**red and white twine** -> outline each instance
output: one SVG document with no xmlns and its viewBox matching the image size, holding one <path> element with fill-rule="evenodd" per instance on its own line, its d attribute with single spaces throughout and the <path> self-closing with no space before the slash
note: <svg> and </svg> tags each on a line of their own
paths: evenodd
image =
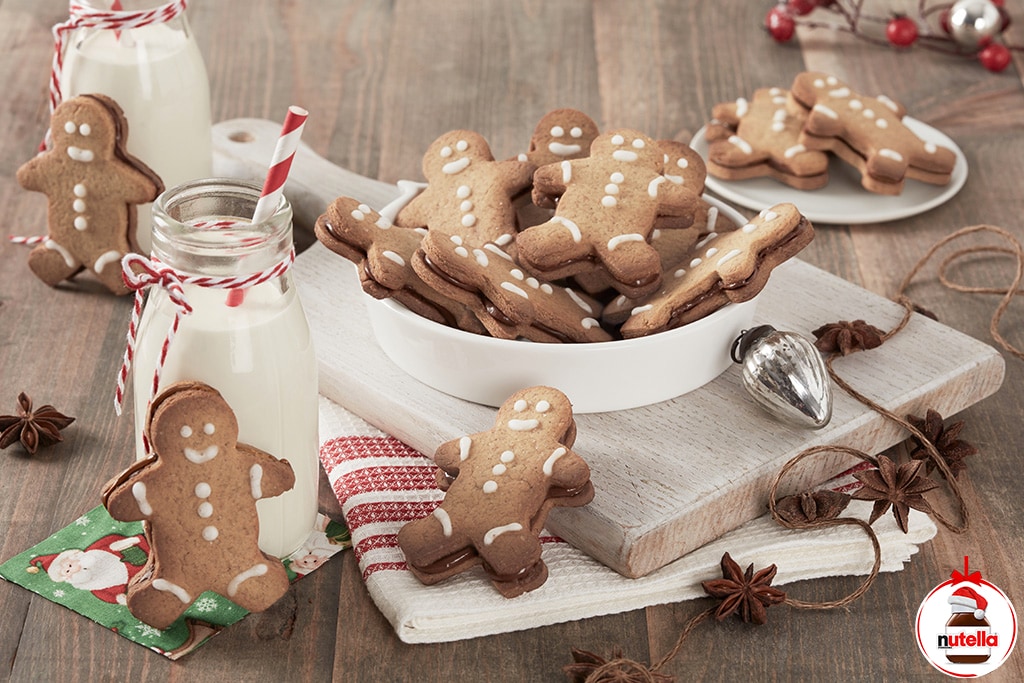
<svg viewBox="0 0 1024 683">
<path fill-rule="evenodd" d="M 62 102 L 62 95 L 60 83 L 63 69 L 67 36 L 71 31 L 81 28 L 92 28 L 110 30 L 125 30 L 168 22 L 186 10 L 187 0 L 174 0 L 158 7 L 145 10 L 129 11 L 110 9 L 100 9 L 72 0 L 69 4 L 69 17 L 66 21 L 54 25 L 52 29 L 55 47 L 49 86 L 51 112 Z"/>
<path fill-rule="evenodd" d="M 145 290 L 153 286 L 164 288 L 175 309 L 175 314 L 159 352 L 151 384 L 149 400 L 154 397 L 159 386 L 160 376 L 171 345 L 183 318 L 191 313 L 193 309 L 185 294 L 184 286 L 191 285 L 207 288 L 231 290 L 243 290 L 279 277 L 288 271 L 295 259 L 295 253 L 292 249 L 287 256 L 275 265 L 265 270 L 245 275 L 225 277 L 197 276 L 180 273 L 156 260 L 136 254 L 128 254 L 122 258 L 122 277 L 127 287 L 135 291 L 134 303 L 126 341 L 126 348 L 122 364 L 118 374 L 115 396 L 115 411 L 119 416 L 122 411 L 126 381 L 133 361 Z"/>
<path fill-rule="evenodd" d="M 49 237 L 45 235 L 37 236 L 16 236 L 12 235 L 7 238 L 12 243 L 22 245 L 33 246 L 44 243 Z"/>
</svg>

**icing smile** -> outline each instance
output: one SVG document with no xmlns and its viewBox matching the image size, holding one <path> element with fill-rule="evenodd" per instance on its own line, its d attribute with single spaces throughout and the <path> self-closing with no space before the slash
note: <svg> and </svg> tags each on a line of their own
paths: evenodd
<svg viewBox="0 0 1024 683">
<path fill-rule="evenodd" d="M 93 161 L 94 157 L 94 154 L 92 150 L 84 149 L 73 146 L 67 146 L 67 155 L 73 160 L 87 163 Z"/>
<path fill-rule="evenodd" d="M 582 149 L 581 145 L 573 144 L 567 144 L 556 142 L 551 142 L 548 146 L 549 151 L 554 154 L 560 156 L 568 156 L 578 154 Z"/>
<path fill-rule="evenodd" d="M 219 449 L 217 445 L 211 445 L 201 451 L 196 449 L 188 448 L 183 449 L 185 457 L 191 462 L 197 464 L 201 464 L 209 461 L 216 457 L 219 453 Z"/>
<path fill-rule="evenodd" d="M 459 159 L 445 164 L 442 169 L 445 174 L 452 175 L 456 174 L 466 169 L 470 164 L 470 159 L 467 157 L 463 157 Z"/>
</svg>

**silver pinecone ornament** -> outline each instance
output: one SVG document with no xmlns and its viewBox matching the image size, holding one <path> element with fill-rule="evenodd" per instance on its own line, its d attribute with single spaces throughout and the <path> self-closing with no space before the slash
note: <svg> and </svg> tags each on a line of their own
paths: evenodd
<svg viewBox="0 0 1024 683">
<path fill-rule="evenodd" d="M 821 355 L 810 341 L 796 333 L 777 330 L 769 325 L 762 325 L 743 332 L 733 345 L 731 358 L 742 366 L 741 376 L 744 387 L 758 404 L 774 416 L 801 427 L 818 429 L 828 424 L 832 413 L 832 389 L 827 369 Z"/>
</svg>

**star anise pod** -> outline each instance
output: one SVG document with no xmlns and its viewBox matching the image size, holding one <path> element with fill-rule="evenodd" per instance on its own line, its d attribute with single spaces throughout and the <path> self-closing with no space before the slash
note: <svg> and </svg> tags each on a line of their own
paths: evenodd
<svg viewBox="0 0 1024 683">
<path fill-rule="evenodd" d="M 939 453 L 948 466 L 955 479 L 966 468 L 964 458 L 978 453 L 978 449 L 971 444 L 958 438 L 965 424 L 962 420 L 947 427 L 943 425 L 943 417 L 936 411 L 928 409 L 923 419 L 912 415 L 906 415 L 907 421 L 923 434 Z M 909 454 L 912 459 L 926 461 L 926 473 L 930 474 L 937 467 L 924 445 L 918 437 L 914 436 L 913 440 L 918 446 Z"/>
<path fill-rule="evenodd" d="M 877 458 L 878 467 L 852 474 L 864 486 L 852 495 L 853 499 L 875 501 L 868 524 L 872 524 L 891 507 L 898 525 L 903 532 L 907 534 L 909 509 L 914 508 L 929 514 L 932 510 L 922 494 L 937 487 L 938 483 L 926 477 L 923 470 L 925 463 L 921 460 L 912 460 L 897 466 L 888 456 L 880 455 Z"/>
<path fill-rule="evenodd" d="M 715 613 L 716 619 L 720 621 L 735 613 L 745 622 L 763 625 L 767 620 L 767 607 L 784 602 L 786 596 L 784 592 L 770 585 L 778 570 L 774 564 L 755 573 L 751 563 L 744 573 L 729 554 L 725 553 L 722 558 L 721 563 L 723 578 L 702 582 L 702 587 L 709 596 L 722 600 Z"/>
<path fill-rule="evenodd" d="M 776 502 L 776 510 L 779 516 L 785 521 L 798 524 L 804 524 L 817 521 L 835 519 L 847 506 L 852 497 L 844 493 L 827 490 L 809 491 L 785 497 Z"/>
<path fill-rule="evenodd" d="M 824 353 L 838 353 L 844 356 L 857 351 L 873 349 L 881 345 L 883 341 L 883 332 L 876 327 L 867 323 L 861 319 L 851 321 L 840 321 L 824 325 L 813 331 L 816 340 L 815 345 L 818 350 Z"/>
<path fill-rule="evenodd" d="M 22 391 L 18 397 L 17 414 L 0 416 L 0 449 L 6 448 L 19 440 L 29 454 L 35 454 L 37 449 L 63 440 L 60 431 L 74 422 L 75 418 L 66 416 L 59 412 L 51 405 L 44 405 L 33 411 L 33 401 Z"/>
</svg>

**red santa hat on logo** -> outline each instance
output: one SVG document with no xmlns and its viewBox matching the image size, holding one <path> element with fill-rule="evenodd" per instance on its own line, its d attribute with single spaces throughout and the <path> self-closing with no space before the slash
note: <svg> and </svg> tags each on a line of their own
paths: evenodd
<svg viewBox="0 0 1024 683">
<path fill-rule="evenodd" d="M 987 607 L 987 600 L 970 587 L 963 587 L 956 590 L 948 599 L 954 613 L 972 613 L 975 618 L 981 621 L 985 616 L 985 611 Z"/>
</svg>

